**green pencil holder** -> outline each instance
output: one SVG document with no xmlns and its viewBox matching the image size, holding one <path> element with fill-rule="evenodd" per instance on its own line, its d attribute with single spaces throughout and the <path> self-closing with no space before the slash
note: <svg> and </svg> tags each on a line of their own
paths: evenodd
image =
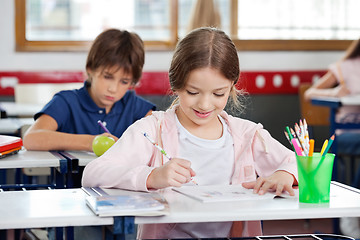
<svg viewBox="0 0 360 240">
<path fill-rule="evenodd" d="M 300 156 L 296 155 L 298 171 L 299 202 L 306 203 L 325 203 L 329 202 L 330 196 L 330 186 L 332 175 L 333 166 L 335 154 L 329 153 L 322 157 L 320 153 L 314 153 L 312 157 L 306 156 Z"/>
</svg>

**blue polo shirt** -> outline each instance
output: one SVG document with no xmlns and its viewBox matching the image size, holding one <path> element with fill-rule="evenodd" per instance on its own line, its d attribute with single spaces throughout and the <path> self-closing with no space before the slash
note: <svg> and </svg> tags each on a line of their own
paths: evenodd
<svg viewBox="0 0 360 240">
<path fill-rule="evenodd" d="M 101 108 L 97 106 L 90 96 L 86 88 L 87 84 L 86 81 L 84 85 L 81 89 L 60 91 L 59 93 L 55 94 L 51 101 L 45 105 L 41 111 L 35 114 L 34 118 L 35 120 L 43 114 L 47 114 L 56 120 L 58 127 L 57 131 L 74 134 L 87 134 L 96 135 L 101 134 L 105 131 L 97 124 L 98 120 L 105 122 L 108 129 L 115 136 L 120 137 L 125 130 L 133 123 L 146 115 L 148 111 L 156 109 L 155 105 L 148 101 L 136 95 L 134 91 L 130 90 L 117 102 L 113 106 L 110 112 L 107 115 L 105 108 Z"/>
</svg>

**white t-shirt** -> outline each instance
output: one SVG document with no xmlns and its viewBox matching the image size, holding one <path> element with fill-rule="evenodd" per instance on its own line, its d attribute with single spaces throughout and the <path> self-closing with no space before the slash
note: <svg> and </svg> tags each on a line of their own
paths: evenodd
<svg viewBox="0 0 360 240">
<path fill-rule="evenodd" d="M 191 134 L 183 127 L 176 117 L 176 122 L 179 134 L 179 153 L 178 158 L 182 158 L 191 161 L 191 168 L 195 171 L 196 175 L 193 179 L 200 185 L 230 184 L 230 180 L 234 170 L 234 146 L 232 137 L 228 131 L 228 127 L 222 117 L 218 116 L 223 126 L 223 134 L 219 139 L 213 140 L 202 139 Z"/>
<path fill-rule="evenodd" d="M 213 140 L 202 139 L 193 135 L 186 130 L 176 118 L 176 120 L 179 136 L 179 153 L 178 158 L 182 158 L 191 161 L 191 166 L 197 175 L 193 179 L 200 185 L 230 184 L 234 169 L 234 146 L 232 137 L 228 131 L 227 125 L 222 117 L 218 116 L 223 126 L 223 134 L 219 139 Z M 185 223 L 177 224 L 171 231 L 170 236 L 174 236 L 182 238 L 200 238 L 229 237 L 232 224 L 232 222 L 208 222 L 206 223 Z M 191 181 L 189 185 L 193 184 Z"/>
</svg>

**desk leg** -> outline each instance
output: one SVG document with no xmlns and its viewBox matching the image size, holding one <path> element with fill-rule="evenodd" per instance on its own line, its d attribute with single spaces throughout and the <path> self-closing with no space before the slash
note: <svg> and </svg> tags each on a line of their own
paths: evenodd
<svg viewBox="0 0 360 240">
<path fill-rule="evenodd" d="M 64 234 L 63 233 L 63 228 L 61 227 L 56 227 L 55 230 L 55 235 L 56 239 L 61 239 L 59 240 L 63 239 Z"/>
<path fill-rule="evenodd" d="M 7 170 L 5 169 L 1 169 L 0 172 L 0 183 L 2 184 L 6 184 L 7 182 Z"/>
<path fill-rule="evenodd" d="M 341 234 L 340 229 L 340 222 L 339 218 L 333 218 L 333 233 L 335 234 L 339 234 L 339 235 Z"/>
<path fill-rule="evenodd" d="M 59 169 L 55 169 L 54 167 L 54 173 L 55 177 L 54 175 L 55 181 L 55 188 L 60 189 L 66 188 L 65 187 L 63 175 L 60 171 Z"/>
<path fill-rule="evenodd" d="M 105 237 L 106 240 L 114 239 L 114 237 L 118 240 L 118 239 L 125 240 L 125 235 L 134 233 L 135 229 L 134 218 L 133 216 L 120 216 L 118 217 L 114 217 L 114 223 L 112 228 L 112 232 L 109 228 L 106 228 Z"/>
<path fill-rule="evenodd" d="M 74 227 L 66 227 L 66 240 L 74 240 Z"/>
</svg>

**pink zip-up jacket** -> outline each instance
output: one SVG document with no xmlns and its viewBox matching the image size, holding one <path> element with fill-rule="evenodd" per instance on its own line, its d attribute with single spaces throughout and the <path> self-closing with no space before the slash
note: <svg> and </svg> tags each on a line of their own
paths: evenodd
<svg viewBox="0 0 360 240">
<path fill-rule="evenodd" d="M 149 191 L 146 186 L 146 182 L 149 175 L 154 168 L 163 165 L 167 160 L 143 135 L 145 132 L 164 148 L 170 156 L 178 156 L 178 136 L 175 118 L 175 106 L 165 112 L 159 111 L 154 112 L 149 116 L 139 120 L 129 127 L 115 144 L 106 152 L 101 156 L 88 164 L 83 172 L 82 185 L 88 187 L 119 188 L 140 191 Z M 224 111 L 220 114 L 225 120 L 228 125 L 228 128 L 233 138 L 235 162 L 234 173 L 231 179 L 231 184 L 240 184 L 244 182 L 255 181 L 258 176 L 266 177 L 278 170 L 284 170 L 290 173 L 297 179 L 297 168 L 295 154 L 272 137 L 267 130 L 263 129 L 262 124 L 256 124 L 250 121 L 231 116 Z M 169 236 L 169 231 L 173 228 L 174 224 L 148 224 L 139 227 L 138 236 L 142 238 L 172 238 L 177 236 Z M 244 223 L 242 233 L 243 237 L 250 236 L 257 236 L 262 234 L 260 221 L 250 221 Z"/>
</svg>

